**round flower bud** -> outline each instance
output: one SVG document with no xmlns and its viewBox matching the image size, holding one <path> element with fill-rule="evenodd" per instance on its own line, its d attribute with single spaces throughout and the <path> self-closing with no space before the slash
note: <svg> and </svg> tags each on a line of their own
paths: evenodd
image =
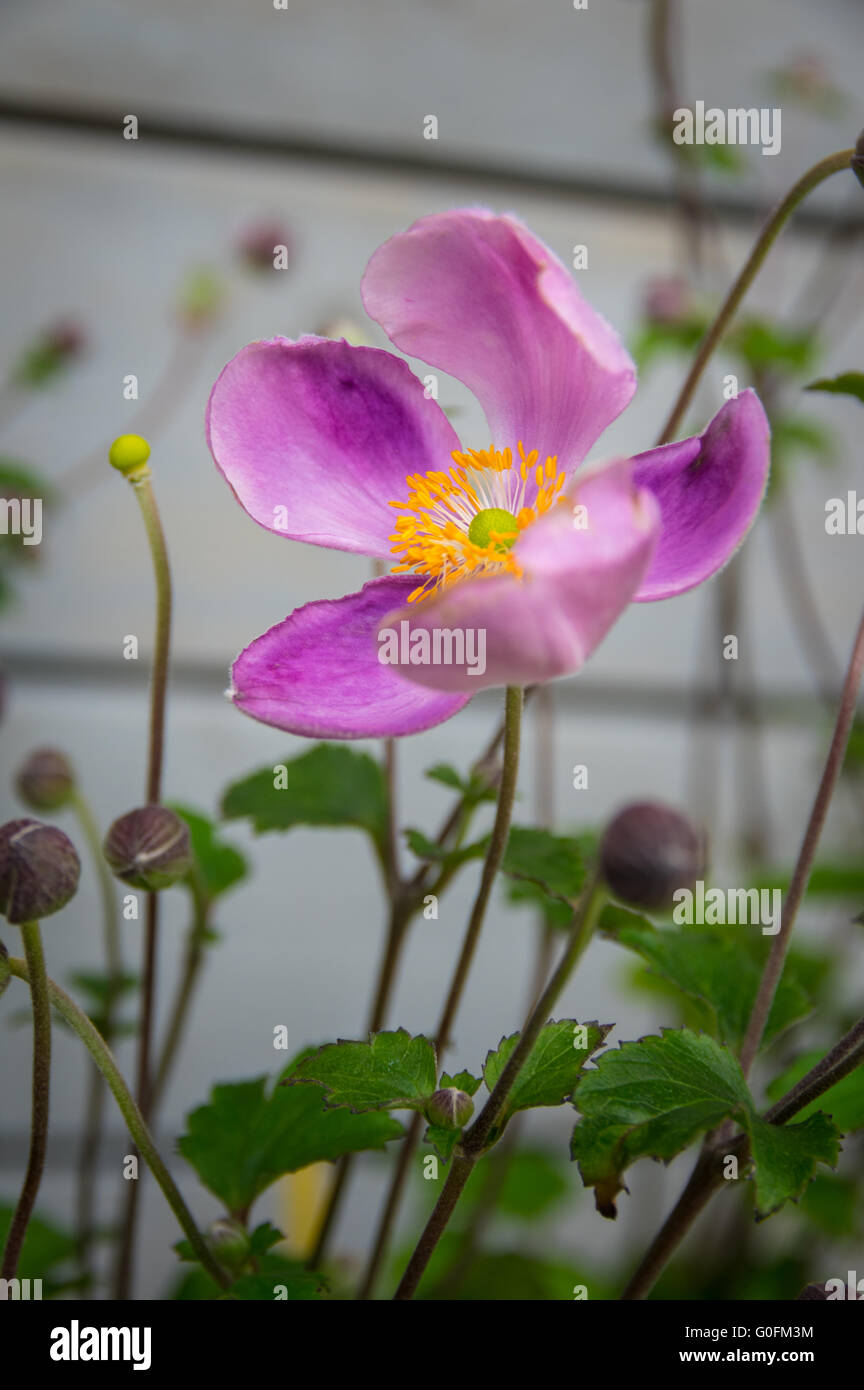
<svg viewBox="0 0 864 1390">
<path fill-rule="evenodd" d="M 151 452 L 149 444 L 143 437 L 132 434 L 117 437 L 109 448 L 109 460 L 112 466 L 126 477 L 132 479 L 145 476 L 149 472 L 148 461 Z"/>
<path fill-rule="evenodd" d="M 706 838 L 681 814 L 661 804 L 646 802 L 627 806 L 612 819 L 603 836 L 600 848 L 600 871 L 612 894 L 627 904 L 649 910 L 660 910 L 670 906 L 676 889 L 691 888 L 706 870 Z"/>
<path fill-rule="evenodd" d="M 213 1221 L 208 1229 L 206 1241 L 216 1260 L 226 1268 L 234 1272 L 239 1272 L 247 1263 L 250 1257 L 250 1243 L 248 1235 L 242 1224 L 232 1218 L 224 1217 Z"/>
<path fill-rule="evenodd" d="M 467 1124 L 474 1112 L 474 1103 L 469 1095 L 454 1086 L 436 1091 L 428 1103 L 425 1113 L 430 1124 L 453 1130 L 460 1130 Z"/>
<path fill-rule="evenodd" d="M 80 862 L 73 844 L 62 831 L 31 818 L 23 818 L 9 822 L 0 828 L 0 911 L 10 923 L 19 924 L 39 920 L 61 909 L 74 895 L 77 889 L 80 871 Z"/>
<path fill-rule="evenodd" d="M 287 227 L 274 220 L 255 223 L 246 229 L 239 240 L 238 249 L 242 259 L 249 268 L 256 271 L 269 271 L 278 267 L 287 268 L 294 259 L 293 235 Z"/>
<path fill-rule="evenodd" d="M 186 823 L 173 811 L 160 805 L 152 804 L 129 812 L 113 822 L 104 841 L 103 852 L 113 873 L 130 886 L 148 891 L 158 891 L 174 884 L 188 873 L 191 863 L 189 832 Z"/>
<path fill-rule="evenodd" d="M 45 748 L 32 751 L 19 769 L 15 781 L 17 791 L 22 801 L 34 810 L 48 812 L 61 808 L 71 800 L 75 789 L 75 779 L 71 765 L 63 753 L 54 749 Z"/>
</svg>

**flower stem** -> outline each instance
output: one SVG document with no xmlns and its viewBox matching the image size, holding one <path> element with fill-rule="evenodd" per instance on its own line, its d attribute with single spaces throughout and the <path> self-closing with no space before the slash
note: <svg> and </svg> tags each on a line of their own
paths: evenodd
<svg viewBox="0 0 864 1390">
<path fill-rule="evenodd" d="M 746 1078 L 758 1051 L 783 968 L 791 934 L 800 905 L 804 897 L 827 814 L 842 768 L 855 715 L 864 669 L 864 614 L 862 614 L 841 693 L 832 741 L 782 910 L 780 930 L 774 937 L 751 1014 L 740 1055 L 741 1066 Z"/>
<path fill-rule="evenodd" d="M 461 949 L 436 1032 L 436 1049 L 439 1063 L 448 1045 L 450 1031 L 459 1006 L 478 942 L 492 888 L 506 850 L 518 777 L 523 691 L 517 687 L 507 687 L 505 705 L 503 765 L 493 828 L 484 862 L 481 879 Z M 377 1230 L 373 1248 L 357 1295 L 360 1300 L 370 1299 L 383 1260 L 385 1256 L 412 1160 L 420 1135 L 422 1116 L 415 1112 L 400 1150 Z M 448 822 L 444 832 L 449 834 L 458 824 L 458 816 Z"/>
<path fill-rule="evenodd" d="M 146 786 L 147 804 L 159 803 L 161 792 L 165 715 L 170 641 L 172 596 L 170 569 L 162 526 L 148 468 L 129 478 L 141 512 L 150 548 L 156 588 L 155 636 L 150 698 L 149 745 Z M 142 968 L 142 995 L 136 1082 L 137 1101 L 143 1115 L 150 1114 L 150 1058 L 155 1006 L 155 991 L 158 947 L 159 893 L 148 893 Z M 115 1298 L 122 1299 L 128 1297 L 131 1284 L 138 1201 L 138 1186 L 136 1182 L 129 1190 L 124 1214 L 115 1285 Z"/>
<path fill-rule="evenodd" d="M 688 374 L 658 440 L 658 445 L 670 441 L 676 434 L 704 370 L 782 229 L 790 216 L 811 191 L 832 175 L 849 167 L 855 151 L 847 149 L 823 158 L 796 182 L 769 217 L 759 235 L 747 261 L 732 286 L 700 345 Z"/>
<path fill-rule="evenodd" d="M 758 1051 L 782 971 L 794 922 L 805 893 L 825 819 L 842 767 L 864 670 L 864 618 L 862 614 L 845 678 L 831 744 L 783 908 L 780 931 L 774 938 L 753 1006 L 740 1056 L 742 1068 L 746 1077 Z M 651 1289 L 699 1214 L 722 1181 L 722 1175 L 712 1157 L 712 1136 L 708 1136 L 693 1172 L 677 1203 L 650 1247 L 621 1297 L 626 1300 L 643 1298 Z M 780 1113 L 785 1120 L 805 1104 L 786 1114 L 782 1111 L 787 1095 L 768 1113 L 772 1120 Z M 798 1084 L 802 1087 L 815 1079 L 811 1073 Z M 845 1071 L 833 1077 L 838 1081 Z"/>
<path fill-rule="evenodd" d="M 230 1287 L 231 1279 L 214 1259 L 156 1147 L 143 1116 L 130 1091 L 105 1040 L 89 1019 L 59 985 L 46 977 L 46 998 L 85 1045 L 112 1092 L 134 1142 L 154 1176 L 198 1259 L 209 1275 L 224 1289 Z M 27 962 L 11 957 L 7 960 L 12 974 L 23 981 L 32 981 L 33 969 L 28 954 Z"/>
<path fill-rule="evenodd" d="M 90 852 L 99 887 L 102 905 L 103 943 L 108 981 L 103 1020 L 104 1035 L 110 1046 L 113 1036 L 113 1021 L 123 977 L 123 962 L 117 920 L 117 905 L 114 882 L 101 849 L 101 837 L 90 805 L 77 787 L 73 794 L 72 805 Z M 94 1174 L 100 1153 L 105 1092 L 99 1070 L 94 1065 L 89 1069 L 84 1131 L 77 1163 L 76 1229 L 81 1275 L 89 1282 L 89 1255 L 93 1237 Z"/>
<path fill-rule="evenodd" d="M 491 1135 L 502 1116 L 514 1084 L 531 1053 L 541 1032 L 592 935 L 601 909 L 606 899 L 605 887 L 595 878 L 588 887 L 577 910 L 558 966 L 530 1013 L 519 1039 L 487 1101 L 474 1123 L 466 1130 L 437 1203 L 421 1236 L 394 1297 L 398 1301 L 410 1300 L 447 1225 L 477 1161 L 488 1148 Z"/>
<path fill-rule="evenodd" d="M 36 1201 L 43 1171 L 46 1152 L 50 1099 L 51 1039 L 51 1020 L 47 976 L 38 921 L 20 925 L 25 953 L 32 1002 L 33 1028 L 32 1102 L 30 1147 L 27 1168 L 19 1199 L 10 1225 L 0 1273 L 3 1279 L 14 1279 L 27 1229 Z"/>
</svg>

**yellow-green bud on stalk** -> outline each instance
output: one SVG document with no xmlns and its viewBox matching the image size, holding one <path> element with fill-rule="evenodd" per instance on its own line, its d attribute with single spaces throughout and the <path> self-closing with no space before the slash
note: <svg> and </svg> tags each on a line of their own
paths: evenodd
<svg viewBox="0 0 864 1390">
<path fill-rule="evenodd" d="M 128 433 L 115 439 L 109 449 L 109 461 L 115 469 L 132 482 L 148 477 L 150 473 L 148 462 L 151 450 L 148 442 L 143 437 Z"/>
<path fill-rule="evenodd" d="M 10 923 L 19 925 L 35 922 L 63 908 L 77 891 L 80 872 L 80 862 L 73 844 L 62 831 L 31 818 L 22 818 L 0 826 L 0 911 Z"/>
<path fill-rule="evenodd" d="M 131 886 L 151 893 L 173 885 L 186 876 L 191 866 L 191 854 L 188 828 L 185 822 L 169 808 L 154 804 L 131 811 L 113 822 L 105 838 L 103 852 L 113 874 Z"/>
<path fill-rule="evenodd" d="M 43 748 L 32 751 L 19 769 L 15 779 L 16 789 L 21 800 L 33 810 L 47 812 L 58 810 L 72 801 L 75 790 L 75 777 L 70 763 L 63 753 L 55 749 Z"/>
<path fill-rule="evenodd" d="M 249 1236 L 241 1223 L 229 1217 L 221 1217 L 212 1222 L 206 1235 L 207 1244 L 217 1262 L 233 1273 L 239 1273 L 249 1261 L 251 1254 Z"/>
<path fill-rule="evenodd" d="M 671 906 L 675 891 L 683 888 L 692 889 L 696 881 L 704 875 L 706 864 L 706 837 L 678 812 L 659 803 L 633 803 L 617 814 L 609 824 L 601 841 L 599 861 L 600 872 L 611 893 L 626 904 L 647 910 L 662 910 Z"/>
<path fill-rule="evenodd" d="M 454 1086 L 436 1091 L 430 1099 L 426 1107 L 425 1114 L 430 1124 L 450 1130 L 461 1130 L 470 1120 L 474 1112 L 474 1102 L 468 1094 Z"/>
</svg>

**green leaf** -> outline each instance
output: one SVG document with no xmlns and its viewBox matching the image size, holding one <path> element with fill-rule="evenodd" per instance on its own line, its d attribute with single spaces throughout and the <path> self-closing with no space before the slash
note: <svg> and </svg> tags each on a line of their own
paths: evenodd
<svg viewBox="0 0 864 1390">
<path fill-rule="evenodd" d="M 444 1163 L 448 1162 L 457 1144 L 461 1138 L 461 1131 L 434 1125 L 428 1125 L 424 1134 L 424 1141 L 432 1145 Z"/>
<path fill-rule="evenodd" d="M 756 372 L 768 369 L 774 371 L 785 370 L 795 372 L 805 371 L 815 356 L 816 344 L 812 333 L 808 330 L 786 327 L 760 319 L 751 317 L 739 323 L 727 337 L 726 342 L 727 347 L 741 356 L 751 371 Z"/>
<path fill-rule="evenodd" d="M 437 1065 L 434 1045 L 422 1035 L 413 1038 L 405 1029 L 374 1034 L 368 1042 L 342 1040 L 326 1045 L 300 1062 L 290 1077 L 292 1082 L 312 1081 L 327 1089 L 327 1107 L 347 1107 L 355 1112 L 388 1108 L 422 1110 L 436 1088 Z"/>
<path fill-rule="evenodd" d="M 754 1115 L 749 1116 L 747 1126 L 750 1136 L 752 1157 L 756 1166 L 755 1180 L 757 1216 L 763 1220 L 788 1201 L 799 1198 L 813 1176 L 817 1162 L 835 1166 L 839 1152 L 838 1133 L 828 1116 L 817 1112 L 803 1122 L 780 1126 L 771 1124 Z"/>
<path fill-rule="evenodd" d="M 441 763 L 434 766 L 426 771 L 426 777 L 459 792 L 469 805 L 475 805 L 482 801 L 491 801 L 497 798 L 496 789 L 484 778 L 471 773 L 467 779 L 449 764 Z"/>
<path fill-rule="evenodd" d="M 832 1237 L 846 1239 L 860 1234 L 859 1208 L 860 1204 L 858 1185 L 853 1179 L 825 1173 L 817 1173 L 801 1197 L 800 1210 L 816 1228 Z"/>
<path fill-rule="evenodd" d="M 254 1228 L 249 1237 L 249 1249 L 252 1256 L 265 1255 L 272 1247 L 285 1239 L 284 1234 L 269 1222 L 265 1221 Z"/>
<path fill-rule="evenodd" d="M 762 974 L 762 961 L 750 954 L 741 940 L 721 933 L 700 931 L 689 928 L 659 931 L 647 919 L 635 920 L 637 914 L 629 914 L 629 922 L 617 908 L 616 926 L 608 911 L 601 915 L 601 928 L 616 941 L 635 952 L 661 977 L 705 1006 L 701 1020 L 704 1026 L 722 1041 L 738 1047 L 743 1040 Z M 774 998 L 765 1032 L 764 1045 L 812 1010 L 812 1001 L 791 972 L 786 970 Z"/>
<path fill-rule="evenodd" d="M 730 1114 L 743 1119 L 753 1104 L 739 1064 L 730 1051 L 705 1034 L 669 1029 L 602 1054 L 595 1069 L 585 1074 L 578 1084 L 572 1102 L 583 1117 L 574 1130 L 570 1153 L 577 1162 L 585 1185 L 594 1187 L 598 1210 L 608 1218 L 616 1215 L 615 1198 L 623 1186 L 621 1176 L 632 1163 L 644 1155 L 668 1161 L 689 1145 L 699 1134 L 709 1130 Z"/>
<path fill-rule="evenodd" d="M 438 1089 L 456 1088 L 473 1097 L 481 1085 L 481 1079 L 475 1077 L 467 1071 L 462 1071 L 454 1075 L 443 1072 L 438 1083 Z"/>
<path fill-rule="evenodd" d="M 563 1104 L 571 1095 L 587 1060 L 603 1043 L 611 1027 L 594 1022 L 584 1025 L 586 1032 L 586 1047 L 575 1047 L 575 1031 L 583 1027 L 570 1018 L 545 1025 L 512 1088 L 497 1130 L 499 1134 L 513 1114 L 521 1110 Z M 483 1069 L 487 1089 L 492 1091 L 521 1036 L 516 1033 L 501 1040 L 497 1050 L 488 1054 Z"/>
<path fill-rule="evenodd" d="M 244 878 L 248 871 L 248 865 L 243 855 L 232 846 L 224 843 L 219 839 L 216 825 L 203 814 L 184 805 L 172 803 L 172 808 L 186 823 L 189 829 L 191 848 L 208 897 L 212 899 L 218 897 Z"/>
<path fill-rule="evenodd" d="M 45 1279 L 49 1271 L 75 1257 L 77 1246 L 74 1236 L 64 1231 L 53 1223 L 34 1214 L 29 1221 L 17 1269 L 18 1277 L 22 1279 Z M 5 1247 L 14 1209 L 11 1205 L 0 1203 L 0 1250 Z"/>
<path fill-rule="evenodd" d="M 804 389 L 808 391 L 847 395 L 855 398 L 864 403 L 864 373 L 855 371 L 847 371 L 833 378 L 821 378 L 808 384 Z"/>
<path fill-rule="evenodd" d="M 503 872 L 515 878 L 537 884 L 548 894 L 570 904 L 579 896 L 585 884 L 586 872 L 583 854 L 583 843 L 575 837 L 555 835 L 547 830 L 533 827 L 512 826 L 502 865 Z"/>
<path fill-rule="evenodd" d="M 187 1130 L 177 1145 L 207 1188 L 223 1201 L 231 1214 L 243 1217 L 256 1197 L 281 1176 L 322 1160 L 333 1161 L 348 1152 L 380 1148 L 404 1131 L 390 1115 L 360 1115 L 324 1108 L 324 1091 L 316 1087 L 277 1085 L 268 1091 L 266 1076 L 251 1080 L 214 1086 L 208 1103 L 193 1111 L 186 1119 Z"/>
<path fill-rule="evenodd" d="M 264 1253 L 258 1260 L 258 1273 L 241 1276 L 227 1291 L 223 1291 L 201 1267 L 186 1272 L 169 1297 L 181 1301 L 231 1301 L 235 1300 L 278 1301 L 307 1301 L 320 1298 L 327 1288 L 326 1282 L 322 1276 L 308 1271 L 299 1262 Z"/>
<path fill-rule="evenodd" d="M 798 1118 L 806 1118 L 823 1111 L 830 1115 L 842 1133 L 851 1133 L 864 1128 L 864 1064 L 854 1070 L 802 1110 Z M 809 1072 L 825 1055 L 817 1049 L 804 1053 L 771 1082 L 766 1091 L 769 1100 L 778 1100 Z"/>
<path fill-rule="evenodd" d="M 468 861 L 481 857 L 485 853 L 486 841 L 478 842 L 457 848 L 448 848 L 430 840 L 424 833 L 414 828 L 406 828 L 403 832 L 408 846 L 412 853 L 422 860 L 438 863 L 444 867 L 455 868 Z"/>
<path fill-rule="evenodd" d="M 341 745 L 322 743 L 297 757 L 261 770 L 229 787 L 223 797 L 222 814 L 227 819 L 250 818 L 256 832 L 286 831 L 298 825 L 339 827 L 352 826 L 365 830 L 380 849 L 386 837 L 387 807 L 386 781 L 380 764 L 369 755 Z"/>
</svg>

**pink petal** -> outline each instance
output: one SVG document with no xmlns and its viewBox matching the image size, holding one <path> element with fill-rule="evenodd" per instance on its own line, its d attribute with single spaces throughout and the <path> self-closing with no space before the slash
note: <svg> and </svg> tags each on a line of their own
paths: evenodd
<svg viewBox="0 0 864 1390">
<path fill-rule="evenodd" d="M 438 641 L 439 662 L 398 666 L 408 679 L 441 691 L 475 691 L 486 686 L 531 684 L 574 672 L 581 667 L 634 596 L 648 569 L 659 525 L 659 509 L 650 494 L 634 489 L 630 461 L 619 461 L 581 477 L 567 504 L 555 508 L 528 528 L 513 550 L 525 572 L 522 579 L 507 575 L 465 580 L 441 592 L 440 596 L 410 605 L 384 619 L 382 629 L 399 630 L 401 622 L 409 622 L 411 634 L 427 633 L 430 655 Z M 443 634 L 460 632 L 465 661 L 447 663 L 445 652 L 459 650 Z M 578 505 L 587 509 L 587 529 L 576 529 L 572 507 Z M 485 642 L 483 671 L 478 655 Z M 422 637 L 416 637 L 416 650 L 421 653 Z"/>
<path fill-rule="evenodd" d="M 663 599 L 691 589 L 721 569 L 742 542 L 757 513 L 765 491 L 770 463 L 770 428 L 761 402 L 749 388 L 721 408 L 702 435 L 662 446 L 633 458 L 635 483 L 651 491 L 659 504 L 663 525 L 650 569 L 636 597 L 638 601 Z"/>
<path fill-rule="evenodd" d="M 405 600 L 415 584 L 414 578 L 388 576 L 368 582 L 361 591 L 336 600 L 315 601 L 302 607 L 253 642 L 239 655 L 232 669 L 232 700 L 244 713 L 274 727 L 305 736 L 338 739 L 397 736 L 425 730 L 451 717 L 467 703 L 469 695 L 440 694 L 407 681 L 391 666 L 380 663 L 377 630 L 383 616 Z"/>
<path fill-rule="evenodd" d="M 523 442 L 527 451 L 537 448 L 543 456 L 557 454 L 563 467 L 571 468 L 581 461 L 601 433 L 623 410 L 635 391 L 635 367 L 612 328 L 586 303 L 565 266 L 515 218 L 473 208 L 428 216 L 386 242 L 371 258 L 361 285 L 365 308 L 400 349 L 458 378 L 470 388 L 484 408 L 495 445 L 500 448 Z"/>
<path fill-rule="evenodd" d="M 213 457 L 244 509 L 262 526 L 290 538 L 328 547 L 389 558 L 395 512 L 387 503 L 407 496 L 406 475 L 450 466 L 450 452 L 460 444 L 445 415 L 403 361 L 387 351 L 305 336 L 296 343 L 282 338 L 250 344 L 227 364 L 212 390 L 207 411 L 207 436 Z"/>
</svg>

